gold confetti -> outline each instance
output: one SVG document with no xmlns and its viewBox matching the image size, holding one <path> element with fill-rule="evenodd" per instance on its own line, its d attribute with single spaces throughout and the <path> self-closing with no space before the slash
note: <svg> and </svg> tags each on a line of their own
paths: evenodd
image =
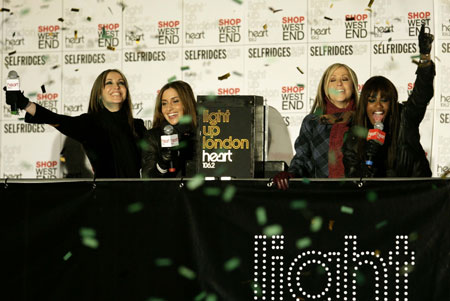
<svg viewBox="0 0 450 301">
<path fill-rule="evenodd" d="M 329 223 L 328 227 L 331 232 L 333 229 L 334 223 L 335 221 L 334 220 L 330 220 Z"/>
<path fill-rule="evenodd" d="M 267 30 L 267 24 L 264 24 L 263 27 L 264 30 Z"/>
<path fill-rule="evenodd" d="M 116 48 L 112 46 L 107 46 L 107 49 L 110 50 L 115 51 Z"/>
<path fill-rule="evenodd" d="M 372 5 L 374 1 L 374 0 L 370 0 L 368 6 L 370 9 Z"/>
<path fill-rule="evenodd" d="M 223 75 L 218 77 L 218 80 L 224 80 L 230 77 L 231 74 L 229 73 L 227 73 Z"/>
<path fill-rule="evenodd" d="M 375 252 L 374 250 L 375 256 L 380 256 L 381 253 L 380 250 L 376 249 Z"/>
<path fill-rule="evenodd" d="M 271 7 L 268 8 L 274 13 L 282 11 L 282 9 L 275 9 Z"/>
<path fill-rule="evenodd" d="M 366 11 L 372 12 L 372 9 L 368 8 L 363 9 Z"/>
<path fill-rule="evenodd" d="M 296 67 L 298 71 L 302 74 L 304 74 L 304 72 L 299 68 L 301 67 Z"/>
<path fill-rule="evenodd" d="M 74 12 L 79 12 L 79 9 L 77 8 L 72 8 L 71 11 Z"/>
<path fill-rule="evenodd" d="M 65 164 L 66 160 L 64 156 L 62 156 L 61 155 L 60 160 L 63 164 L 64 162 Z"/>
<path fill-rule="evenodd" d="M 78 33 L 76 29 L 74 32 L 74 38 L 77 39 L 77 35 Z"/>
</svg>

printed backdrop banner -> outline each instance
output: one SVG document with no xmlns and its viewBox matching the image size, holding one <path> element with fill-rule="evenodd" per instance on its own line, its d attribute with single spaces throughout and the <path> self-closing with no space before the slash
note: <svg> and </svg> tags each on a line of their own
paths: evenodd
<svg viewBox="0 0 450 301">
<path fill-rule="evenodd" d="M 57 181 L 36 183 L 12 180 L 0 189 L 1 205 L 1 263 L 3 276 L 1 300 L 309 300 L 420 300 L 441 301 L 450 299 L 450 233 L 447 228 L 450 215 L 450 184 L 449 180 L 368 181 L 360 189 L 354 181 L 292 181 L 287 193 L 269 186 L 267 181 L 208 181 L 201 185 L 190 182 L 152 180 L 80 182 Z"/>
<path fill-rule="evenodd" d="M 18 71 L 22 88 L 30 99 L 55 112 L 70 115 L 78 115 L 87 111 L 89 94 L 95 78 L 102 71 L 109 68 L 122 69 L 129 81 L 135 117 L 144 119 L 146 126 L 150 128 L 156 95 L 160 88 L 169 81 L 180 79 L 190 83 L 196 95 L 257 95 L 265 98 L 266 103 L 279 111 L 288 127 L 292 144 L 298 135 L 302 120 L 312 107 L 320 78 L 327 66 L 336 62 L 348 64 L 358 74 L 360 90 L 366 80 L 373 75 L 383 75 L 391 79 L 399 91 L 400 101 L 406 100 L 414 85 L 416 65 L 411 62 L 419 55 L 417 39 L 420 26 L 424 23 L 427 31 L 436 35 L 431 55 L 436 63 L 435 96 L 428 108 L 421 126 L 421 141 L 429 159 L 434 176 L 440 176 L 450 169 L 450 85 L 448 79 L 450 75 L 450 2 L 446 0 L 413 0 L 409 1 L 365 0 L 188 0 L 145 1 L 141 0 L 99 0 L 95 1 L 61 0 L 3 0 L 1 14 L 1 79 L 3 84 L 10 70 Z M 0 178 L 57 178 L 72 176 L 65 165 L 69 163 L 61 153 L 64 148 L 65 138 L 48 126 L 23 125 L 23 112 L 19 117 L 12 115 L 2 93 L 0 104 Z"/>
</svg>

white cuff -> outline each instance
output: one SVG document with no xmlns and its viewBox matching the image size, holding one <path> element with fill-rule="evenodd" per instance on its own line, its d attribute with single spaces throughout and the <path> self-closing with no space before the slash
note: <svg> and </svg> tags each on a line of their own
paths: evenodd
<svg viewBox="0 0 450 301">
<path fill-rule="evenodd" d="M 169 171 L 166 169 L 162 169 L 158 164 L 157 162 L 156 165 L 156 166 L 159 172 L 163 174 L 167 173 Z"/>
</svg>

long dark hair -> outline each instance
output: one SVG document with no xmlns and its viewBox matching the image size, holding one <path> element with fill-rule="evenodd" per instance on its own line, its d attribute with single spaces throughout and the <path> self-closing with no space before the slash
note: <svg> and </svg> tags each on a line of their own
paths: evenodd
<svg viewBox="0 0 450 301">
<path fill-rule="evenodd" d="M 183 81 L 178 80 L 165 84 L 161 89 L 157 97 L 155 106 L 153 122 L 152 127 L 161 127 L 165 120 L 164 116 L 162 113 L 162 96 L 165 91 L 171 88 L 175 89 L 177 92 L 183 105 L 184 110 L 183 114 L 192 116 L 192 127 L 196 129 L 197 123 L 196 102 L 194 94 L 190 85 Z"/>
<path fill-rule="evenodd" d="M 137 136 L 134 126 L 134 120 L 132 110 L 132 103 L 129 88 L 128 82 L 124 74 L 120 70 L 116 69 L 108 69 L 99 74 L 94 83 L 91 90 L 88 113 L 96 113 L 104 109 L 105 107 L 101 98 L 103 89 L 105 85 L 106 78 L 110 72 L 115 72 L 121 75 L 126 87 L 127 92 L 125 100 L 122 104 L 121 109 L 125 111 L 127 117 L 128 123 L 134 135 Z"/>
<path fill-rule="evenodd" d="M 383 122 L 386 135 L 388 151 L 388 159 L 387 157 L 388 168 L 392 169 L 396 158 L 397 142 L 399 133 L 400 121 L 399 115 L 400 107 L 398 100 L 398 94 L 397 90 L 391 81 L 385 77 L 381 76 L 373 76 L 366 81 L 362 89 L 356 111 L 354 121 L 354 125 L 361 127 L 365 129 L 369 129 L 373 127 L 367 115 L 367 106 L 369 97 L 376 97 L 379 92 L 382 98 L 389 100 L 389 110 Z M 364 152 L 365 138 L 360 137 L 358 144 L 358 153 L 363 160 Z"/>
</svg>

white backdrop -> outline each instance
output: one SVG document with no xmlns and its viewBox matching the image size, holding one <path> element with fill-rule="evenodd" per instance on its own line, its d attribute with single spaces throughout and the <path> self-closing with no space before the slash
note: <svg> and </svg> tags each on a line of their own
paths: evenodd
<svg viewBox="0 0 450 301">
<path fill-rule="evenodd" d="M 1 54 L 1 76 L 4 83 L 10 70 L 16 70 L 20 76 L 21 87 L 30 99 L 58 113 L 70 115 L 78 115 L 87 111 L 89 94 L 94 80 L 101 71 L 108 68 L 120 68 L 129 80 L 135 117 L 144 119 L 150 126 L 157 92 L 168 80 L 180 79 L 190 83 L 196 95 L 207 94 L 222 95 L 226 94 L 261 95 L 282 114 L 289 129 L 292 142 L 296 140 L 303 117 L 310 111 L 320 77 L 327 66 L 335 62 L 346 63 L 356 71 L 361 86 L 372 75 L 383 75 L 392 80 L 398 89 L 401 101 L 406 100 L 414 82 L 416 65 L 411 62 L 411 58 L 418 55 L 417 34 L 422 22 L 426 22 L 427 29 L 436 36 L 432 54 L 436 63 L 435 96 L 421 125 L 422 143 L 428 155 L 434 176 L 438 176 L 450 168 L 450 0 L 418 0 L 404 1 L 376 0 L 368 7 L 370 1 L 352 0 L 171 0 L 162 1 L 140 0 L 120 1 L 116 0 L 4 0 L 2 5 Z M 65 172 L 60 156 L 65 138 L 50 126 L 24 124 L 23 113 L 18 117 L 11 115 L 2 93 L 1 99 L 0 178 L 61 178 Z M 223 80 L 217 78 L 228 73 L 229 77 Z"/>
</svg>

